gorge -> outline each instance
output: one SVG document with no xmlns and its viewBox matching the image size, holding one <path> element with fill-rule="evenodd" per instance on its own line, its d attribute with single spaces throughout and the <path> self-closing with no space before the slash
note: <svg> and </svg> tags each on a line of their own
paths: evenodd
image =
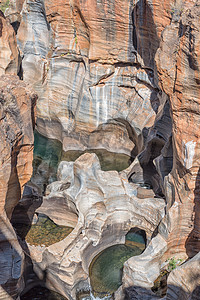
<svg viewBox="0 0 200 300">
<path fill-rule="evenodd" d="M 88 300 L 94 299 L 137 300 L 161 299 L 170 300 L 200 300 L 200 174 L 199 170 L 200 162 L 200 105 L 200 53 L 200 0 L 135 0 L 0 0 L 0 207 L 0 299 L 31 300 L 49 299 Z"/>
</svg>

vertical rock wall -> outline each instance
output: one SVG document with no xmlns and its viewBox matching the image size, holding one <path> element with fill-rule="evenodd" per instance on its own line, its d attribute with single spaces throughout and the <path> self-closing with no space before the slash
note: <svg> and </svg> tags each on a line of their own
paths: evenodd
<svg viewBox="0 0 200 300">
<path fill-rule="evenodd" d="M 169 212 L 167 219 L 167 225 L 169 249 L 173 252 L 186 251 L 187 255 L 192 256 L 199 252 L 200 248 L 199 237 L 200 232 L 198 196 L 199 192 L 199 128 L 200 120 L 199 115 L 200 89 L 199 73 L 200 61 L 199 55 L 200 39 L 199 29 L 200 21 L 200 5 L 199 1 L 193 2 L 188 1 L 184 2 L 177 2 L 173 9 L 171 24 L 164 29 L 159 50 L 157 51 L 156 58 L 160 87 L 169 95 L 173 125 L 173 129 L 172 133 L 173 139 L 173 150 L 174 158 L 173 169 L 171 173 L 166 179 L 166 185 L 171 186 L 169 194 L 174 193 L 173 200 L 173 205 Z"/>
<path fill-rule="evenodd" d="M 39 95 L 37 107 L 37 130 L 43 135 L 60 140 L 65 151 L 72 149 L 80 150 L 101 148 L 130 155 L 134 157 L 138 154 L 138 160 L 142 168 L 144 182 L 153 188 L 155 195 L 166 199 L 166 214 L 158 229 L 160 240 L 166 240 L 168 250 L 160 256 L 162 261 L 174 254 L 192 257 L 199 251 L 200 228 L 199 217 L 199 85 L 199 25 L 200 5 L 199 1 L 158 1 L 154 0 L 124 1 L 119 0 L 103 1 L 92 0 L 24 1 L 12 0 L 10 9 L 7 13 L 17 35 L 17 41 L 22 61 L 21 67 L 13 29 L 2 16 L 0 30 L 2 43 L 1 58 L 1 66 L 2 74 L 6 73 L 19 74 L 20 78 L 32 85 Z M 19 199 L 22 185 L 30 178 L 33 142 L 31 116 L 32 107 L 30 103 L 22 114 L 24 123 L 14 119 L 8 121 L 4 116 L 6 110 L 2 101 L 2 139 L 6 141 L 2 151 L 6 158 L 1 162 L 7 171 L 3 173 L 1 183 L 2 215 L 16 242 L 16 237 L 7 218 L 11 216 L 13 208 Z M 20 111 L 17 117 L 21 116 L 21 110 L 28 99 L 23 87 L 16 95 L 7 88 L 8 110 L 15 111 L 15 106 Z M 6 144 L 10 136 L 16 136 L 14 144 Z M 134 176 L 133 169 L 128 175 Z M 31 91 L 31 101 L 35 99 Z M 16 278 L 20 277 L 17 264 L 18 272 Z M 27 122 L 30 126 L 25 130 Z M 15 188 L 15 196 L 11 187 Z"/>
<path fill-rule="evenodd" d="M 34 110 L 36 100 L 36 96 L 26 84 L 21 82 L 17 76 L 5 75 L 0 77 L 0 154 L 0 239 L 0 267 L 1 271 L 0 278 L 0 299 L 15 299 L 23 287 L 23 282 L 21 277 L 23 266 L 23 253 L 14 230 L 9 221 L 11 217 L 14 208 L 20 199 L 23 191 L 24 184 L 30 179 L 32 172 L 33 144 Z"/>
</svg>

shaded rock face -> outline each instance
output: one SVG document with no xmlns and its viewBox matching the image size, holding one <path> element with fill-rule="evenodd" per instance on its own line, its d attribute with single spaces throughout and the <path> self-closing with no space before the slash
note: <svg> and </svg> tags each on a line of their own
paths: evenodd
<svg viewBox="0 0 200 300">
<path fill-rule="evenodd" d="M 32 172 L 33 142 L 34 110 L 36 100 L 36 96 L 26 84 L 21 82 L 17 77 L 9 75 L 0 76 L 0 141 L 0 193 L 0 246 L 1 250 L 0 261 L 0 267 L 1 271 L 0 282 L 1 287 L 0 294 L 0 299 L 15 299 L 22 288 L 23 281 L 21 279 L 23 256 L 22 250 L 18 243 L 16 235 L 9 221 L 15 206 L 19 201 L 25 183 L 30 179 Z"/>
<path fill-rule="evenodd" d="M 183 265 L 177 268 L 177 269 L 170 273 L 168 280 L 168 290 L 165 299 L 187 299 L 196 300 L 199 298 L 200 292 L 200 253 L 196 255 L 190 260 Z"/>
</svg>

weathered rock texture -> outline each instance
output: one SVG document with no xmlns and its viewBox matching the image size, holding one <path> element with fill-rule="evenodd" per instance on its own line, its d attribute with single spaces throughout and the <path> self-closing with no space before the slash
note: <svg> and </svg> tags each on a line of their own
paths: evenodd
<svg viewBox="0 0 200 300">
<path fill-rule="evenodd" d="M 52 183 L 48 188 L 48 196 L 45 197 L 42 206 L 36 210 L 49 215 L 54 221 L 59 223 L 56 216 L 62 218 L 62 225 L 67 225 L 72 223 L 72 215 L 77 223 L 75 228 L 70 235 L 60 242 L 46 248 L 37 246 L 32 246 L 28 245 L 33 261 L 34 269 L 38 276 L 43 280 L 43 274 L 41 270 L 45 271 L 45 278 L 47 286 L 58 290 L 70 299 L 75 299 L 76 292 L 82 289 L 89 290 L 89 266 L 93 258 L 104 249 L 115 244 L 125 243 L 125 235 L 131 228 L 136 227 L 145 230 L 148 242 L 164 215 L 165 202 L 163 199 L 153 198 L 140 199 L 135 196 L 136 190 L 129 182 L 124 173 L 120 176 L 118 172 L 114 171 L 109 171 L 105 172 L 101 170 L 98 158 L 95 154 L 86 153 L 79 158 L 74 163 L 62 162 L 59 168 L 59 175 L 60 181 Z M 53 212 L 48 208 L 56 202 Z M 70 187 L 65 185 L 70 181 Z"/>
<path fill-rule="evenodd" d="M 199 87 L 200 1 L 169 1 L 145 0 L 134 1 L 108 0 L 103 1 L 87 0 L 65 0 L 54 1 L 12 0 L 9 17 L 17 35 L 17 42 L 23 59 L 20 77 L 31 84 L 39 94 L 37 128 L 41 134 L 60 140 L 65 151 L 74 149 L 79 150 L 101 148 L 130 155 L 137 158 L 129 170 L 122 173 L 101 171 L 96 157 L 86 154 L 69 167 L 67 178 L 60 175 L 60 181 L 50 186 L 46 197 L 39 211 L 48 214 L 57 222 L 77 225 L 69 237 L 58 244 L 51 246 L 39 255 L 40 249 L 29 247 L 31 255 L 40 265 L 34 264 L 36 272 L 42 279 L 39 268 L 47 271 L 47 282 L 54 282 L 54 288 L 73 298 L 77 289 L 84 285 L 88 286 L 88 268 L 90 259 L 106 246 L 123 240 L 122 236 L 133 226 L 138 226 L 146 231 L 150 244 L 139 259 L 141 265 L 136 265 L 134 259 L 130 259 L 125 265 L 125 269 L 123 286 L 126 287 L 136 282 L 146 287 L 146 296 L 163 262 L 172 255 L 179 257 L 193 256 L 200 251 L 199 182 Z M 166 215 L 161 221 L 164 205 L 162 200 L 145 198 L 150 195 L 166 198 Z M 7 211 L 12 210 L 12 204 L 7 203 Z M 49 208 L 57 202 L 57 210 Z M 154 247 L 157 240 L 161 241 L 158 247 Z M 6 72 L 8 63 L 2 70 Z M 68 180 L 71 184 L 67 190 Z M 151 272 L 152 265 L 155 271 Z"/>
<path fill-rule="evenodd" d="M 9 22 L 4 16 L 2 12 L 0 10 L 0 75 L 9 74 L 17 75 L 19 68 L 19 63 L 20 61 L 19 56 L 19 52 L 17 48 L 17 43 L 15 33 L 12 26 L 11 26 Z"/>
<path fill-rule="evenodd" d="M 110 120 L 117 119 L 118 123 L 122 119 L 132 126 L 134 131 L 132 143 L 127 141 L 123 142 L 123 136 L 127 135 L 127 126 L 122 129 L 121 141 L 115 151 L 130 154 L 135 145 L 142 143 L 136 140 L 141 137 L 141 133 L 144 127 L 153 125 L 159 102 L 157 93 L 158 91 L 154 83 L 153 71 L 142 66 L 138 62 L 137 53 L 133 43 L 133 18 L 135 4 L 131 1 L 124 1 L 114 0 L 103 3 L 92 1 L 58 1 L 54 2 L 44 1 L 28 1 L 24 2 L 21 23 L 17 35 L 19 48 L 23 56 L 22 68 L 24 80 L 31 83 L 39 95 L 37 108 L 38 112 L 37 129 L 46 136 L 56 138 L 63 142 L 64 150 L 92 148 L 94 136 L 91 132 L 95 131 L 95 138 L 98 142 L 95 147 L 108 148 L 101 139 L 102 124 L 106 124 Z M 116 135 L 118 130 L 117 126 L 111 130 Z"/>
<path fill-rule="evenodd" d="M 200 19 L 200 1 L 193 2 L 187 1 L 183 3 L 177 3 L 173 10 L 172 21 L 170 25 L 166 27 L 163 32 L 160 47 L 156 54 L 156 58 L 160 87 L 169 95 L 173 122 L 173 127 L 172 134 L 174 159 L 172 172 L 166 179 L 166 191 L 168 203 L 168 207 L 173 204 L 172 208 L 170 209 L 165 223 L 168 239 L 168 248 L 172 252 L 186 252 L 191 257 L 200 251 L 200 236 L 199 203 L 199 166 L 200 162 L 199 157 L 199 126 L 200 122 L 199 113 L 200 94 L 199 91 L 200 84 L 199 77 L 200 57 L 199 53 L 200 45 L 200 35 L 199 31 Z"/>
<path fill-rule="evenodd" d="M 13 209 L 20 199 L 23 189 L 25 183 L 30 179 L 32 172 L 33 142 L 34 110 L 36 100 L 36 96 L 26 84 L 22 82 L 15 76 L 4 76 L 0 76 L 0 154 L 0 240 L 0 267 L 1 271 L 0 278 L 0 299 L 15 299 L 22 287 L 21 275 L 21 271 L 23 259 L 23 255 L 22 250 L 18 243 L 16 235 L 9 221 L 11 217 Z"/>
<path fill-rule="evenodd" d="M 197 300 L 199 299 L 200 291 L 200 253 L 199 253 L 183 265 L 177 268 L 177 269 L 170 273 L 168 280 L 168 287 L 167 294 L 165 298 L 166 300 L 171 299 L 171 300 L 178 299 L 186 299 Z"/>
</svg>

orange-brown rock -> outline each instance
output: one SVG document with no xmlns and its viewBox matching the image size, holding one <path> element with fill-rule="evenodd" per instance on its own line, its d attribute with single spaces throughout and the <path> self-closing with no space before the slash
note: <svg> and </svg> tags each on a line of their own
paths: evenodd
<svg viewBox="0 0 200 300">
<path fill-rule="evenodd" d="M 191 257 L 200 251 L 200 224 L 199 211 L 200 213 L 199 198 L 200 174 L 199 170 L 200 160 L 199 156 L 200 138 L 199 128 L 200 120 L 199 106 L 200 102 L 200 77 L 199 73 L 200 63 L 200 35 L 199 31 L 200 21 L 200 2 L 186 1 L 177 3 L 173 10 L 172 22 L 163 32 L 160 47 L 156 55 L 157 67 L 161 88 L 169 95 L 173 122 L 173 146 L 174 160 L 173 169 L 166 181 L 166 186 L 171 186 L 168 190 L 168 207 L 172 206 L 168 213 L 165 224 L 168 242 L 168 248 L 170 252 L 186 252 Z M 169 194 L 174 194 L 173 199 Z"/>
<path fill-rule="evenodd" d="M 17 48 L 17 43 L 14 30 L 13 29 L 9 22 L 4 16 L 2 12 L 0 10 L 0 75 L 6 74 L 10 74 L 17 75 L 19 67 L 19 52 Z"/>
<path fill-rule="evenodd" d="M 11 299 L 8 295 L 15 299 L 22 287 L 21 275 L 21 271 L 23 260 L 23 255 L 22 250 L 18 243 L 16 235 L 9 221 L 11 217 L 14 208 L 20 199 L 25 183 L 30 179 L 32 172 L 33 144 L 34 140 L 33 134 L 34 122 L 34 109 L 36 102 L 36 95 L 26 84 L 19 80 L 17 76 L 5 75 L 0 77 L 0 161 L 0 246 L 1 250 L 0 261 L 1 270 L 0 279 L 0 299 Z"/>
<path fill-rule="evenodd" d="M 144 127 L 149 127 L 153 125 L 159 103 L 152 70 L 141 68 L 136 59 L 136 51 L 133 44 L 133 19 L 134 5 L 132 1 L 115 0 L 102 2 L 90 1 L 45 1 L 45 2 L 26 1 L 23 6 L 22 13 L 22 18 L 17 35 L 20 50 L 24 57 L 22 63 L 24 80 L 32 84 L 39 95 L 37 107 L 37 128 L 40 133 L 46 136 L 59 139 L 62 143 L 65 150 L 73 149 L 82 150 L 89 148 L 90 133 L 98 129 L 98 127 L 114 119 L 126 120 L 135 130 L 137 137 L 141 137 L 141 133 Z M 130 142 L 125 153 L 131 152 L 134 146 Z M 123 152 L 123 149 L 116 148 L 116 152 Z"/>
<path fill-rule="evenodd" d="M 200 80 L 199 76 L 200 16 L 200 0 L 175 1 L 169 0 L 162 2 L 155 0 L 124 1 L 120 0 L 100 1 L 91 0 L 25 1 L 22 8 L 22 2 L 14 1 L 17 13 L 22 9 L 21 22 L 17 35 L 18 44 L 23 57 L 23 78 L 33 86 L 39 94 L 37 128 L 41 134 L 62 141 L 64 150 L 83 150 L 96 147 L 132 155 L 133 148 L 136 148 L 133 157 L 143 150 L 138 157 L 138 165 L 129 173 L 133 184 L 137 183 L 152 187 L 151 195 L 166 197 L 166 215 L 159 227 L 159 234 L 150 245 L 159 239 L 167 241 L 166 250 L 161 247 L 166 244 L 160 241 L 161 250 L 155 259 L 157 275 L 160 271 L 161 263 L 172 255 L 183 256 L 194 256 L 200 249 L 200 213 L 199 196 L 200 189 L 199 128 L 199 88 Z M 142 278 L 146 278 L 147 285 L 153 284 L 155 271 L 150 282 L 148 273 L 152 267 L 153 254 L 146 256 L 152 249 L 147 247 L 147 251 L 143 255 L 145 266 L 137 268 L 136 277 L 147 272 Z M 140 186 L 137 191 L 140 200 L 151 194 L 143 192 Z M 6 209 L 9 215 L 13 208 L 6 204 Z M 133 270 L 134 261 L 130 261 L 129 270 Z M 63 263 L 63 274 L 67 264 Z M 100 221 L 94 217 L 94 223 Z M 136 178 L 139 173 L 141 181 Z M 71 259 L 68 264 L 71 268 Z M 171 130 L 171 117 L 173 121 Z"/>
</svg>

